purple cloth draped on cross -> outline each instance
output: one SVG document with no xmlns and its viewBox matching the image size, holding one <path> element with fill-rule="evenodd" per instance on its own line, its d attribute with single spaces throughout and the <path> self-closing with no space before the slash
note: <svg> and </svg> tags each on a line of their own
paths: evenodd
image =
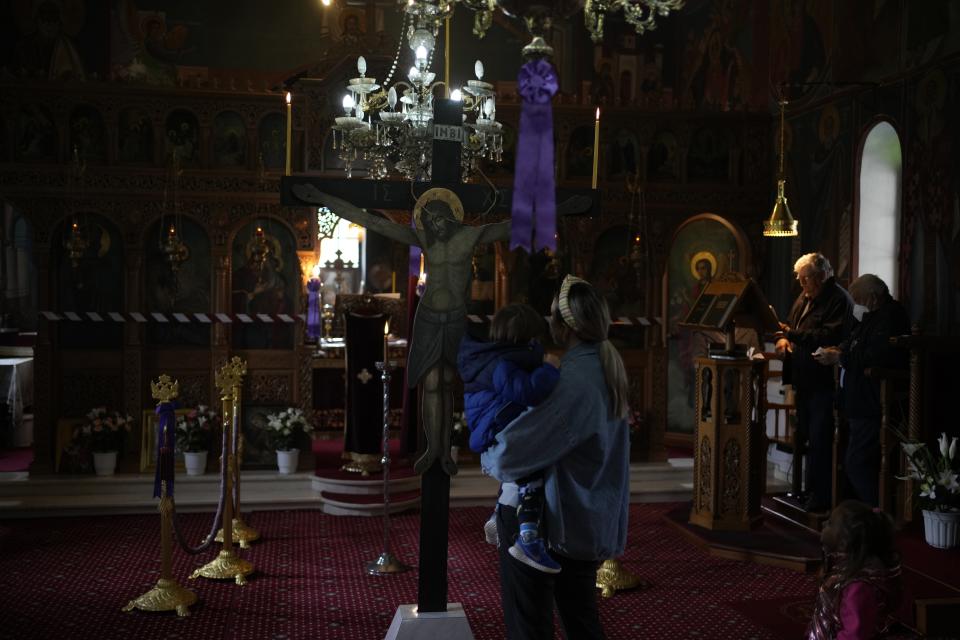
<svg viewBox="0 0 960 640">
<path fill-rule="evenodd" d="M 308 306 L 306 324 L 306 332 L 308 337 L 314 339 L 320 338 L 321 330 L 320 303 L 319 294 L 323 283 L 317 278 L 312 278 L 307 282 L 308 298 Z"/>
<path fill-rule="evenodd" d="M 556 251 L 556 217 L 553 126 L 551 101 L 558 89 L 558 81 L 555 69 L 546 59 L 536 59 L 523 64 L 518 75 L 518 91 L 522 100 L 515 166 L 515 176 L 511 224 L 511 249 L 519 247 L 531 253 L 545 248 Z"/>
<path fill-rule="evenodd" d="M 421 247 L 414 245 L 410 245 L 409 250 L 409 256 L 408 277 L 418 277 L 420 272 L 420 263 L 422 251 Z M 411 214 L 411 227 L 416 228 L 414 217 Z M 407 286 L 405 283 L 403 286 Z"/>
<path fill-rule="evenodd" d="M 172 497 L 174 493 L 174 464 L 175 446 L 176 404 L 172 402 L 160 402 L 154 412 L 158 415 L 155 480 L 153 497 L 161 497 L 161 483 L 166 481 L 166 495 Z"/>
</svg>

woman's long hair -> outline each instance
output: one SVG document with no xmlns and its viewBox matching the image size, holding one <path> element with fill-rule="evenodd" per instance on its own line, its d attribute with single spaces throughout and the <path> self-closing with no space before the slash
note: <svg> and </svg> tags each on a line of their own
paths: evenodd
<svg viewBox="0 0 960 640">
<path fill-rule="evenodd" d="M 628 379 L 623 361 L 619 353 L 608 339 L 608 333 L 611 322 L 609 311 L 606 301 L 598 294 L 593 286 L 585 282 L 577 282 L 570 286 L 568 296 L 569 307 L 576 321 L 577 331 L 570 328 L 563 319 L 558 308 L 555 308 L 552 319 L 554 324 L 574 333 L 581 341 L 597 344 L 609 396 L 611 417 L 624 418 L 628 415 Z"/>
</svg>

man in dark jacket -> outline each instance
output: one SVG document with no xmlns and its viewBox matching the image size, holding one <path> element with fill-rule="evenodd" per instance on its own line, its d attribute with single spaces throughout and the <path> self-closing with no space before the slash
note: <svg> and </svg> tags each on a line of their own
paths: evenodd
<svg viewBox="0 0 960 640">
<path fill-rule="evenodd" d="M 828 347 L 815 357 L 818 363 L 829 365 L 839 363 L 843 368 L 841 391 L 841 406 L 848 421 L 849 437 L 845 460 L 845 472 L 859 500 L 877 507 L 879 498 L 878 487 L 881 451 L 879 439 L 882 415 L 880 379 L 868 377 L 866 373 L 870 368 L 904 369 L 907 365 L 907 352 L 890 346 L 889 337 L 910 333 L 909 317 L 904 307 L 890 296 L 887 285 L 877 275 L 865 274 L 854 280 L 849 289 L 854 302 L 853 314 L 859 322 L 839 347 Z"/>
<path fill-rule="evenodd" d="M 810 253 L 799 258 L 793 268 L 803 291 L 793 304 L 786 324 L 781 324 L 781 330 L 776 343 L 777 352 L 785 355 L 783 378 L 784 384 L 792 384 L 795 390 L 797 419 L 797 432 L 794 439 L 798 446 L 808 439 L 805 486 L 809 496 L 805 506 L 808 511 L 826 511 L 830 508 L 831 496 L 834 392 L 835 386 L 834 378 L 814 360 L 814 352 L 819 348 L 839 344 L 853 323 L 852 309 L 853 303 L 848 293 L 835 280 L 830 262 L 821 253 Z"/>
</svg>

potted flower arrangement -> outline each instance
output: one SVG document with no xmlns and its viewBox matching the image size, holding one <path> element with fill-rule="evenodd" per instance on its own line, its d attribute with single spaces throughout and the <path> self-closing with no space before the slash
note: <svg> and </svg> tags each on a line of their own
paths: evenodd
<svg viewBox="0 0 960 640">
<path fill-rule="evenodd" d="M 281 474 L 293 473 L 297 469 L 299 450 L 296 446 L 301 434 L 311 434 L 314 428 L 306 419 L 301 409 L 290 407 L 276 414 L 267 414 L 267 430 L 268 438 L 277 453 L 278 467 Z"/>
<path fill-rule="evenodd" d="M 219 422 L 219 417 L 217 413 L 205 405 L 201 405 L 176 418 L 176 442 L 177 450 L 183 453 L 187 475 L 201 475 L 205 472 L 208 452 L 211 444 L 214 429 Z"/>
<path fill-rule="evenodd" d="M 129 414 L 125 416 L 115 411 L 108 411 L 104 406 L 94 408 L 86 414 L 86 421 L 74 429 L 73 440 L 82 449 L 93 452 L 94 466 L 97 475 L 113 475 L 116 465 L 118 452 L 122 450 L 124 436 L 131 431 L 133 419 Z"/>
<path fill-rule="evenodd" d="M 960 473 L 960 458 L 957 454 L 957 436 L 949 440 L 945 432 L 940 434 L 937 451 L 932 451 L 923 443 L 907 441 L 900 443 L 908 459 L 908 474 L 901 479 L 913 479 L 917 486 L 917 503 L 923 512 L 926 543 L 938 548 L 949 548 L 956 547 L 960 538 L 960 483 L 957 478 Z"/>
</svg>

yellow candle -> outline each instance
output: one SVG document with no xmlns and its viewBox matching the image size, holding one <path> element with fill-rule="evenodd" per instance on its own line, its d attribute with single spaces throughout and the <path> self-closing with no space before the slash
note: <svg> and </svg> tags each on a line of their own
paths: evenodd
<svg viewBox="0 0 960 640">
<path fill-rule="evenodd" d="M 592 184 L 593 189 L 597 189 L 598 171 L 599 147 L 600 125 L 600 110 L 597 106 L 595 118 L 595 129 L 593 153 Z"/>
<path fill-rule="evenodd" d="M 285 176 L 291 176 L 291 146 L 292 124 L 292 97 L 290 92 L 287 92 L 285 97 L 286 103 L 286 126 L 285 149 L 286 153 L 285 170 Z"/>
<path fill-rule="evenodd" d="M 388 346 L 389 324 L 389 318 L 385 324 L 384 328 L 383 345 L 383 362 L 386 363 L 388 362 Z"/>
<path fill-rule="evenodd" d="M 451 17 L 447 16 L 445 23 L 444 36 L 445 41 L 444 60 L 444 97 L 450 98 L 450 69 L 451 47 L 450 29 L 451 25 Z"/>
</svg>

